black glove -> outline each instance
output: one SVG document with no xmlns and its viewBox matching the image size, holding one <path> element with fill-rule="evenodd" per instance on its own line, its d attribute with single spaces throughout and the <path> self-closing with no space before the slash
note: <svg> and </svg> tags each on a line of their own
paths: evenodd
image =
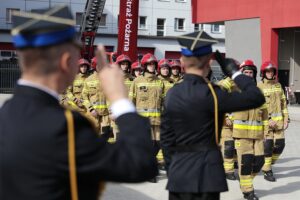
<svg viewBox="0 0 300 200">
<path fill-rule="evenodd" d="M 109 138 L 113 138 L 114 137 L 112 128 L 109 126 L 103 126 L 102 128 L 102 132 L 101 136 L 105 138 L 107 141 Z"/>
<path fill-rule="evenodd" d="M 219 51 L 216 51 L 215 56 L 215 57 L 217 61 L 220 65 L 223 72 L 226 76 L 231 77 L 234 73 L 239 71 L 239 63 L 235 60 L 231 58 L 223 58 L 223 57 Z"/>
</svg>

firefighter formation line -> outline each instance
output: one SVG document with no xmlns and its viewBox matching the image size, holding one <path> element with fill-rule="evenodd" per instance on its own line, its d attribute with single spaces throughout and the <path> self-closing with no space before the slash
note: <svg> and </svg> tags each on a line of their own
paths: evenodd
<svg viewBox="0 0 300 200">
<path fill-rule="evenodd" d="M 254 192 L 253 180 L 257 174 L 262 170 L 265 180 L 272 182 L 277 181 L 272 171 L 272 165 L 277 161 L 285 146 L 284 131 L 288 126 L 288 122 L 289 118 L 286 103 L 286 98 L 283 89 L 276 79 L 277 67 L 268 61 L 262 64 L 260 73 L 261 81 L 257 84 L 265 96 L 266 102 L 262 107 L 245 111 L 230 113 L 226 113 L 221 134 L 221 148 L 224 160 L 224 167 L 227 180 L 238 180 L 234 172 L 237 167 L 238 172 L 240 187 L 245 199 L 259 199 Z M 154 55 L 149 53 L 144 55 L 141 61 L 132 62 L 129 57 L 125 55 L 121 55 L 117 57 L 116 62 L 120 67 L 124 73 L 124 78 L 130 100 L 134 103 L 139 114 L 149 118 L 151 125 L 151 133 L 156 156 L 159 164 L 160 169 L 164 170 L 164 161 L 160 146 L 160 120 L 164 98 L 168 90 L 183 79 L 184 71 L 179 61 L 174 60 L 170 63 L 167 59 L 157 60 Z M 78 63 L 79 67 L 79 72 L 73 84 L 61 96 L 61 104 L 67 107 L 77 110 L 88 118 L 94 125 L 98 132 L 110 142 L 115 142 L 118 138 L 118 128 L 110 116 L 109 103 L 106 99 L 101 89 L 101 83 L 98 78 L 96 69 L 97 63 L 96 58 L 92 58 L 91 63 L 84 59 L 80 59 Z M 257 68 L 252 60 L 245 60 L 240 66 L 240 71 L 246 75 L 252 77 L 256 83 L 257 72 Z M 226 77 L 217 83 L 221 88 L 230 92 L 240 90 L 229 77 Z M 151 182 L 157 182 L 156 178 L 154 178 Z"/>
</svg>

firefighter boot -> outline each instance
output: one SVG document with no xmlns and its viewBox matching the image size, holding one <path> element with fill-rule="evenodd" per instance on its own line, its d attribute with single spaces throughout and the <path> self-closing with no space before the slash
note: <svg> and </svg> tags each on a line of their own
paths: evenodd
<svg viewBox="0 0 300 200">
<path fill-rule="evenodd" d="M 270 171 L 263 171 L 264 177 L 264 179 L 271 182 L 275 182 L 276 180 L 273 174 L 272 170 L 268 170 Z"/>
<path fill-rule="evenodd" d="M 259 198 L 255 195 L 254 191 L 250 191 L 252 192 L 245 192 L 243 193 L 244 197 L 244 199 L 251 200 L 259 200 Z"/>
<path fill-rule="evenodd" d="M 155 177 L 148 180 L 148 182 L 155 183 L 159 182 L 157 181 L 157 177 L 155 175 Z"/>
<path fill-rule="evenodd" d="M 230 173 L 226 173 L 226 179 L 231 180 L 237 180 L 236 176 L 235 176 L 234 172 Z"/>
</svg>

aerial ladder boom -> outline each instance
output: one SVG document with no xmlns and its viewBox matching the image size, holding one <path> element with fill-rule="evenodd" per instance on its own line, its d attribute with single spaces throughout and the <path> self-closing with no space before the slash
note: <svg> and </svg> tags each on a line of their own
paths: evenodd
<svg viewBox="0 0 300 200">
<path fill-rule="evenodd" d="M 94 42 L 100 22 L 101 18 L 104 8 L 106 0 L 87 0 L 81 22 L 80 29 L 80 36 L 83 46 L 82 51 L 81 53 L 83 58 L 90 60 L 93 57 L 94 53 Z"/>
</svg>

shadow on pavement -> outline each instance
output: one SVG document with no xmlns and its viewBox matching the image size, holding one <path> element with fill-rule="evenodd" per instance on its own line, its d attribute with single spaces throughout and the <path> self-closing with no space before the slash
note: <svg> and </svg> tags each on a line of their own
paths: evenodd
<svg viewBox="0 0 300 200">
<path fill-rule="evenodd" d="M 124 186 L 123 185 L 115 184 L 109 184 L 109 187 L 105 190 L 104 194 L 101 199 L 104 200 L 118 200 L 122 199 L 135 200 L 156 200 L 140 192 Z"/>
<path fill-rule="evenodd" d="M 279 174 L 281 173 L 276 173 L 277 169 L 275 172 L 275 177 L 278 179 L 290 177 L 299 177 L 300 175 L 300 171 L 299 167 L 295 168 L 297 167 L 294 168 L 299 170 L 288 172 L 289 173 L 285 173 Z M 289 171 L 287 170 L 279 170 L 283 172 L 285 171 Z"/>
<path fill-rule="evenodd" d="M 268 196 L 266 195 L 282 194 L 286 194 L 294 192 L 300 190 L 300 181 L 295 182 L 287 183 L 286 185 L 282 186 L 275 187 L 271 189 L 267 190 L 255 190 L 259 197 Z"/>
<path fill-rule="evenodd" d="M 158 176 L 157 177 L 158 181 L 162 180 L 167 179 L 167 176 L 165 170 L 164 172 L 160 172 Z"/>
<path fill-rule="evenodd" d="M 279 160 L 274 164 L 279 163 L 285 163 L 296 160 L 300 160 L 300 157 L 288 157 L 286 158 L 279 158 Z"/>
</svg>

